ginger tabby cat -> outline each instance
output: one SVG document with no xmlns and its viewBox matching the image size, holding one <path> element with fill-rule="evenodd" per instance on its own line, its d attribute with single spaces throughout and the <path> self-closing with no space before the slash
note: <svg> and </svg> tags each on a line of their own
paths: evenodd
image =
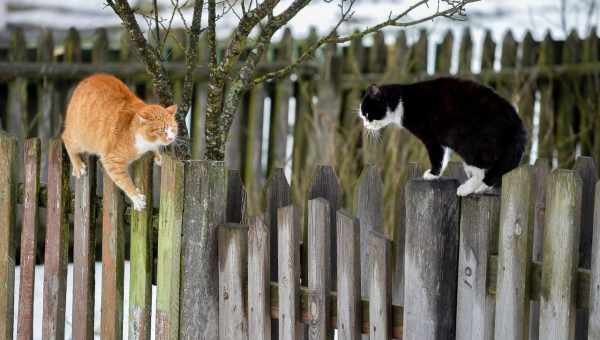
<svg viewBox="0 0 600 340">
<path fill-rule="evenodd" d="M 159 105 L 147 104 L 140 99 L 121 81 L 114 76 L 103 74 L 95 74 L 81 81 L 75 89 L 68 105 L 62 138 L 72 164 L 73 174 L 77 178 L 86 175 L 86 165 L 79 156 L 83 153 L 98 155 L 105 170 L 117 186 L 127 194 L 136 210 L 143 210 L 146 205 L 145 197 L 134 184 L 128 172 L 128 166 L 148 151 L 153 151 L 155 162 L 160 166 L 161 156 L 158 150 L 162 146 L 168 145 L 174 141 L 177 135 L 177 124 L 175 119 L 176 105 L 165 108 Z"/>
</svg>

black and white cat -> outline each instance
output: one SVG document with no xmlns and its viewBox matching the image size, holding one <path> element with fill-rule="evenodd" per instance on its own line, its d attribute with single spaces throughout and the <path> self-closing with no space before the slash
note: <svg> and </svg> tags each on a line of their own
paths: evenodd
<svg viewBox="0 0 600 340">
<path fill-rule="evenodd" d="M 492 89 L 470 80 L 446 77 L 404 85 L 399 84 L 378 86 L 374 85 L 369 86 L 360 106 L 359 114 L 366 129 L 377 130 L 391 124 L 406 128 L 423 142 L 427 150 L 431 163 L 431 168 L 424 173 L 423 178 L 430 180 L 438 178 L 443 171 L 446 164 L 445 156 L 450 149 L 462 157 L 468 180 L 458 187 L 457 194 L 462 197 L 473 193 L 481 193 L 500 184 L 502 175 L 518 166 L 520 162 L 526 145 L 527 133 L 513 106 Z"/>
</svg>

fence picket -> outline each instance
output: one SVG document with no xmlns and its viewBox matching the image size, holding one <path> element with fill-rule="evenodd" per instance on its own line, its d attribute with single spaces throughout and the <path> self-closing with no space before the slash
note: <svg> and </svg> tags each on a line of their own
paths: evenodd
<svg viewBox="0 0 600 340">
<path fill-rule="evenodd" d="M 16 160 L 17 140 L 5 134 L 0 133 L 0 235 L 3 235 L 0 239 L 0 278 L 2 278 L 2 284 L 0 284 L 0 337 L 6 339 L 12 339 L 13 335 L 14 310 L 14 289 L 15 257 L 15 248 L 14 239 L 16 230 L 15 221 L 16 195 Z M 53 188 L 53 194 L 56 188 Z"/>
<path fill-rule="evenodd" d="M 600 245 L 600 181 L 595 184 L 594 224 L 593 233 L 591 273 L 590 296 L 590 300 L 588 332 L 588 340 L 600 339 Z"/>
<path fill-rule="evenodd" d="M 368 254 L 370 283 L 368 295 L 369 297 L 369 320 L 370 324 L 369 331 L 369 339 L 378 340 L 386 340 L 390 338 L 390 326 L 391 322 L 390 318 L 391 304 L 391 282 L 390 263 L 391 257 L 390 246 L 390 242 L 384 235 L 377 231 L 371 230 L 368 235 Z"/>
<path fill-rule="evenodd" d="M 262 216 L 251 218 L 248 239 L 248 307 L 249 311 L 248 330 L 248 339 L 256 339 L 271 340 L 271 335 L 270 273 L 270 239 L 269 230 L 265 224 Z"/>
<path fill-rule="evenodd" d="M 302 338 L 302 332 L 303 328 L 300 323 L 299 306 L 300 278 L 299 233 L 299 218 L 297 209 L 293 206 L 288 206 L 278 209 L 278 238 L 277 242 L 278 262 L 279 317 L 278 319 L 280 340 L 298 340 Z"/>
<path fill-rule="evenodd" d="M 248 338 L 248 321 L 247 297 L 246 293 L 248 270 L 248 227 L 244 225 L 231 223 L 219 227 L 218 234 L 219 272 L 219 339 L 225 340 L 234 339 L 244 340 Z"/>
<path fill-rule="evenodd" d="M 460 43 L 459 52 L 459 72 L 463 73 L 467 73 L 471 72 L 472 66 L 473 55 L 472 54 L 473 44 L 470 29 L 466 28 L 462 34 L 462 38 Z"/>
<path fill-rule="evenodd" d="M 24 144 L 24 165 L 25 177 L 23 208 L 23 217 L 21 233 L 20 272 L 19 300 L 18 317 L 17 338 L 20 340 L 28 340 L 33 338 L 34 293 L 35 281 L 35 269 L 37 248 L 38 209 L 38 205 L 40 181 L 40 140 L 35 138 L 26 140 Z M 2 235 L 8 235 L 3 232 Z M 5 208 L 1 204 L 0 207 Z M 12 164 L 8 162 L 5 164 Z"/>
<path fill-rule="evenodd" d="M 495 317 L 495 339 L 527 339 L 529 324 L 529 304 L 530 296 L 529 287 L 531 267 L 530 256 L 532 251 L 533 223 L 534 219 L 533 214 L 533 176 L 531 166 L 522 166 L 503 176 L 502 184 L 499 244 L 498 267 L 496 290 L 496 301 L 509 301 L 513 303 L 502 303 L 496 304 Z"/>
<path fill-rule="evenodd" d="M 374 166 L 370 166 L 363 170 L 357 189 L 356 214 L 360 222 L 361 234 L 361 245 L 360 249 L 361 253 L 361 296 L 364 298 L 368 297 L 370 276 L 368 270 L 368 236 L 370 231 L 384 232 L 383 225 L 383 185 L 378 168 Z"/>
<path fill-rule="evenodd" d="M 454 39 L 453 32 L 449 30 L 446 33 L 442 42 L 437 45 L 436 54 L 436 61 L 435 72 L 443 74 L 450 74 L 453 48 L 454 43 Z"/>
<path fill-rule="evenodd" d="M 338 248 L 337 265 L 337 326 L 339 339 L 354 340 L 359 340 L 361 337 L 361 311 L 360 304 L 361 300 L 360 277 L 360 228 L 358 220 L 345 210 L 339 210 L 337 213 L 337 243 L 344 246 Z"/>
<path fill-rule="evenodd" d="M 123 335 L 123 304 L 124 284 L 123 280 L 124 274 L 124 255 L 125 247 L 123 214 L 124 208 L 123 195 L 121 191 L 110 178 L 104 169 L 103 178 L 102 238 L 102 283 L 101 306 L 101 339 L 112 340 L 122 339 Z"/>
<path fill-rule="evenodd" d="M 246 223 L 246 210 L 247 196 L 241 177 L 239 170 L 228 170 L 227 177 L 226 215 L 225 220 L 229 223 Z"/>
<path fill-rule="evenodd" d="M 48 339 L 64 339 L 67 270 L 69 235 L 66 207 L 69 201 L 68 177 L 68 162 L 66 153 L 63 148 L 62 139 L 56 138 L 51 140 L 49 144 L 48 167 L 48 183 L 47 226 L 45 250 L 43 312 L 43 338 Z"/>
<path fill-rule="evenodd" d="M 476 195 L 463 198 L 461 203 L 459 261 L 458 270 L 457 311 L 456 339 L 473 340 L 492 340 L 494 333 L 494 319 L 495 301 L 488 291 L 488 259 L 491 254 L 497 253 L 498 247 L 497 237 L 499 220 L 500 202 L 499 195 Z"/>
<path fill-rule="evenodd" d="M 443 179 L 436 181 L 416 179 L 408 182 L 406 189 L 406 229 L 405 272 L 405 295 L 404 306 L 403 339 L 414 340 L 454 339 L 456 323 L 456 283 L 458 260 L 459 214 L 459 203 L 456 194 L 458 183 L 453 179 Z"/>
<path fill-rule="evenodd" d="M 129 295 L 129 321 L 128 330 L 129 338 L 139 340 L 150 340 L 151 332 L 152 285 L 153 249 L 152 214 L 152 204 L 153 200 L 152 179 L 153 161 L 150 154 L 133 164 L 133 177 L 135 185 L 146 197 L 149 207 L 142 211 L 131 210 L 130 270 Z"/>
<path fill-rule="evenodd" d="M 333 330 L 328 327 L 328 323 L 330 316 L 330 309 L 329 292 L 331 288 L 331 258 L 329 252 L 331 240 L 330 209 L 328 201 L 322 198 L 316 198 L 308 201 L 308 287 L 315 295 L 316 300 L 315 305 L 309 303 L 309 309 L 311 314 L 311 319 L 309 325 L 309 339 L 314 340 L 324 340 L 333 338 Z"/>
<path fill-rule="evenodd" d="M 73 252 L 74 269 L 73 276 L 73 318 L 72 322 L 73 338 L 77 340 L 92 339 L 94 334 L 95 274 L 95 256 L 96 252 L 95 245 L 95 210 L 96 188 L 96 157 L 86 156 L 84 161 L 87 166 L 87 175 L 76 180 L 75 189 Z"/>
<path fill-rule="evenodd" d="M 161 175 L 161 190 L 158 240 L 157 290 L 156 303 L 156 339 L 179 339 L 179 314 L 181 261 L 182 224 L 184 203 L 184 164 L 165 155 L 164 154 Z"/>
<path fill-rule="evenodd" d="M 548 212 L 545 217 L 543 266 L 542 271 L 542 290 L 540 304 L 540 339 L 546 339 L 566 340 L 574 338 L 576 317 L 575 302 L 575 280 L 578 262 L 578 246 L 581 217 L 582 180 L 575 172 L 567 170 L 555 170 L 549 177 L 547 183 L 547 204 Z"/>
</svg>

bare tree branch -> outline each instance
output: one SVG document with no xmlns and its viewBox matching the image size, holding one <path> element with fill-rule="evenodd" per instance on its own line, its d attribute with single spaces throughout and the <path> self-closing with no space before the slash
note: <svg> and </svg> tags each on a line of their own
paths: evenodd
<svg viewBox="0 0 600 340">
<path fill-rule="evenodd" d="M 341 18 L 330 32 L 312 45 L 295 61 L 291 64 L 280 69 L 258 77 L 254 80 L 253 84 L 258 84 L 267 81 L 284 77 L 296 70 L 298 66 L 312 58 L 315 51 L 323 45 L 329 43 L 341 43 L 360 38 L 378 31 L 386 27 L 406 27 L 411 26 L 440 17 L 444 17 L 452 19 L 456 19 L 455 15 L 463 15 L 464 8 L 467 4 L 480 1 L 482 0 L 451 0 L 448 2 L 452 7 L 442 11 L 437 10 L 434 14 L 418 19 L 404 22 L 400 21 L 415 9 L 428 3 L 428 0 L 421 0 L 410 7 L 401 13 L 395 16 L 390 15 L 387 20 L 375 25 L 353 33 L 347 36 L 339 37 L 336 32 L 340 25 L 353 13 L 350 5 L 343 13 Z"/>
<path fill-rule="evenodd" d="M 107 0 L 107 3 L 121 19 L 124 26 L 127 30 L 131 39 L 134 43 L 137 51 L 152 78 L 154 87 L 159 100 L 162 105 L 171 105 L 173 100 L 172 85 L 163 64 L 162 64 L 159 52 L 147 42 L 135 18 L 134 13 L 129 4 L 126 0 Z"/>
</svg>

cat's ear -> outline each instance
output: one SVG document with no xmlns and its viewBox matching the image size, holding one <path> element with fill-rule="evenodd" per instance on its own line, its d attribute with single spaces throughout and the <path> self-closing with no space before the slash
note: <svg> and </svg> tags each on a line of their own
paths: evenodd
<svg viewBox="0 0 600 340">
<path fill-rule="evenodd" d="M 166 108 L 167 112 L 171 114 L 175 114 L 177 111 L 177 105 L 172 105 Z"/>
<path fill-rule="evenodd" d="M 380 96 L 381 94 L 381 90 L 377 85 L 373 84 L 371 84 L 367 89 L 367 93 L 370 97 L 375 98 Z"/>
</svg>

